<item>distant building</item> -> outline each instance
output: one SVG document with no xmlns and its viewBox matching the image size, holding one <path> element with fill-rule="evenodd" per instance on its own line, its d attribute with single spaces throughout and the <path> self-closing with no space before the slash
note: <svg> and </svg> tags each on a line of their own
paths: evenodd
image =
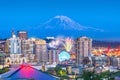
<svg viewBox="0 0 120 80">
<path fill-rule="evenodd" d="M 26 40 L 22 40 L 22 43 L 21 48 L 23 56 L 25 56 L 28 60 L 28 62 L 32 62 L 36 60 L 34 60 L 35 56 L 35 44 L 36 38 L 30 38 Z"/>
<path fill-rule="evenodd" d="M 0 40 L 0 52 L 5 52 L 5 48 L 6 40 Z"/>
<path fill-rule="evenodd" d="M 20 64 L 27 63 L 27 61 L 26 57 L 23 57 L 22 54 L 10 54 L 10 56 L 5 58 L 5 64 L 7 65 L 16 64 Z"/>
<path fill-rule="evenodd" d="M 21 53 L 25 56 L 27 52 L 27 40 L 21 40 Z"/>
<path fill-rule="evenodd" d="M 77 38 L 75 42 L 76 44 L 76 60 L 77 64 L 80 64 L 78 65 L 83 64 L 83 60 L 85 57 L 89 57 L 91 55 L 92 51 L 92 39 L 90 38 L 88 38 L 84 36 L 83 37 Z"/>
<path fill-rule="evenodd" d="M 66 68 L 68 72 L 68 74 L 71 74 L 72 72 L 72 66 L 67 66 Z"/>
<path fill-rule="evenodd" d="M 47 48 L 46 41 L 45 40 L 37 39 L 39 40 L 35 40 L 35 55 L 37 63 L 41 63 L 42 64 L 47 62 L 48 61 Z"/>
<path fill-rule="evenodd" d="M 22 52 L 23 53 L 25 53 L 21 50 L 24 48 L 25 50 L 26 48 L 22 46 L 22 43 L 26 43 L 26 40 L 22 38 L 24 37 L 19 37 L 21 36 L 20 34 L 18 38 L 14 33 L 13 31 L 12 33 L 12 37 L 6 40 L 6 52 L 10 53 L 10 55 L 5 58 L 5 64 L 9 65 L 12 64 L 18 64 L 27 63 L 28 62 L 27 57 L 23 56 Z M 20 40 L 20 38 L 21 38 L 21 39 Z"/>
<path fill-rule="evenodd" d="M 26 53 L 33 54 L 34 54 L 34 49 L 35 43 L 32 39 L 28 39 L 27 41 L 26 39 Z"/>
<path fill-rule="evenodd" d="M 52 50 L 48 50 L 48 60 L 49 64 L 58 64 L 59 62 L 59 55 L 60 51 L 59 50 L 51 49 Z"/>
<path fill-rule="evenodd" d="M 9 53 L 9 39 L 7 39 L 5 43 L 5 53 Z"/>
<path fill-rule="evenodd" d="M 27 40 L 28 38 L 28 33 L 25 31 L 18 31 L 18 37 L 22 40 Z"/>
<path fill-rule="evenodd" d="M 120 57 L 111 57 L 110 61 L 111 65 L 112 66 L 116 67 L 120 66 Z"/>
<path fill-rule="evenodd" d="M 6 54 L 7 53 L 1 53 L 0 51 L 0 69 L 3 68 L 5 64 L 4 65 Z M 2 67 L 1 68 L 1 66 L 2 66 Z"/>
<path fill-rule="evenodd" d="M 12 54 L 19 54 L 17 53 L 21 54 L 21 39 L 18 38 L 20 37 L 15 37 L 17 36 L 13 33 L 15 32 L 12 32 L 12 37 L 11 38 L 7 40 L 8 50 L 9 53 Z"/>
<path fill-rule="evenodd" d="M 28 58 L 29 62 L 33 62 L 34 61 L 35 53 L 35 41 L 31 38 L 27 40 L 26 39 L 25 46 L 23 49 L 24 54 L 23 52 L 24 56 Z"/>
<path fill-rule="evenodd" d="M 26 41 L 28 38 L 28 33 L 25 31 L 18 31 L 18 36 L 21 41 L 21 53 L 25 55 L 26 53 L 27 48 L 26 47 Z"/>
</svg>

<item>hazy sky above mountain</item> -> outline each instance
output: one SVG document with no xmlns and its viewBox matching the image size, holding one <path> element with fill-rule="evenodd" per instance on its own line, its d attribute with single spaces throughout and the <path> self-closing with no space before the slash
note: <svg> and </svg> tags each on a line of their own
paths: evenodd
<svg viewBox="0 0 120 80">
<path fill-rule="evenodd" d="M 9 30 L 15 29 L 16 30 L 22 30 L 22 28 L 29 27 L 34 27 L 39 24 L 44 23 L 50 19 L 51 18 L 57 15 L 64 15 L 69 17 L 78 22 L 82 25 L 84 26 L 88 26 L 97 28 L 104 29 L 107 34 L 109 34 L 109 35 L 101 37 L 101 39 L 105 39 L 107 38 L 114 39 L 118 39 L 120 40 L 120 18 L 120 1 L 118 0 L 1 0 L 0 3 L 0 38 L 5 37 L 7 36 L 5 32 L 10 32 Z M 93 37 L 96 38 L 99 36 L 97 35 Z M 5 33 L 4 35 L 2 34 Z M 102 33 L 101 35 L 103 35 Z"/>
</svg>

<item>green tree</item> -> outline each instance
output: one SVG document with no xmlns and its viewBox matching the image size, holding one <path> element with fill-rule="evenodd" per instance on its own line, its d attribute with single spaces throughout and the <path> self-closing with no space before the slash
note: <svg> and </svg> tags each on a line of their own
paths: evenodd
<svg viewBox="0 0 120 80">
<path fill-rule="evenodd" d="M 61 75 L 59 73 L 59 71 L 63 69 L 59 66 L 57 66 L 53 69 L 55 70 L 57 75 Z"/>
<path fill-rule="evenodd" d="M 62 77 L 61 75 L 60 80 L 64 80 L 65 79 L 69 80 L 69 77 L 65 75 L 63 76 Z"/>
<path fill-rule="evenodd" d="M 9 71 L 9 68 L 7 67 L 2 68 L 4 69 L 0 69 L 0 74 L 4 73 Z"/>
<path fill-rule="evenodd" d="M 65 70 L 59 70 L 58 74 L 61 76 L 63 76 L 67 75 L 67 71 Z"/>
<path fill-rule="evenodd" d="M 81 78 L 83 78 L 85 80 L 93 80 L 95 73 L 92 71 L 85 71 L 87 70 L 83 71 L 82 76 L 81 74 Z"/>
</svg>

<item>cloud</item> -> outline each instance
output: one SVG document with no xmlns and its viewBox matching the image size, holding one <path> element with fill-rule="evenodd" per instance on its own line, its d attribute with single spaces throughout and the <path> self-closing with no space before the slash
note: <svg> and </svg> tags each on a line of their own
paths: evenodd
<svg viewBox="0 0 120 80">
<path fill-rule="evenodd" d="M 97 31 L 101 32 L 105 32 L 105 30 L 103 29 L 92 27 L 85 27 L 89 30 Z"/>
</svg>

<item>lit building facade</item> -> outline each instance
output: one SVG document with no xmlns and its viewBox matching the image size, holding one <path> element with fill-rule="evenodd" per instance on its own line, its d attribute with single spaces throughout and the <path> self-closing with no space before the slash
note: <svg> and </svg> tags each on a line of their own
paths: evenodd
<svg viewBox="0 0 120 80">
<path fill-rule="evenodd" d="M 18 31 L 18 36 L 21 41 L 21 52 L 24 56 L 26 53 L 27 48 L 26 44 L 28 37 L 28 33 L 25 31 Z"/>
<path fill-rule="evenodd" d="M 24 56 L 28 58 L 29 61 L 27 62 L 33 62 L 34 61 L 35 53 L 35 40 L 31 38 L 27 40 L 26 40 L 24 48 L 23 47 Z"/>
<path fill-rule="evenodd" d="M 20 64 L 27 63 L 27 58 L 22 56 L 22 54 L 10 54 L 10 57 L 6 57 L 5 60 L 5 64 L 7 65 L 16 64 Z"/>
<path fill-rule="evenodd" d="M 48 50 L 48 60 L 49 64 L 58 64 L 59 62 L 59 55 L 60 51 L 58 50 L 50 49 L 52 50 Z"/>
<path fill-rule="evenodd" d="M 79 63 L 79 65 L 83 63 L 83 59 L 86 57 L 87 57 L 91 56 L 92 50 L 92 39 L 90 38 L 88 38 L 84 36 L 83 37 L 77 38 L 75 42 L 76 44 L 76 61 L 78 65 Z"/>
<path fill-rule="evenodd" d="M 120 57 L 116 57 L 112 56 L 114 57 L 110 57 L 110 65 L 116 67 L 120 66 Z"/>
<path fill-rule="evenodd" d="M 47 48 L 46 41 L 45 40 L 37 39 L 39 40 L 35 40 L 35 55 L 37 63 L 41 63 L 42 64 L 47 62 L 48 60 Z"/>
<path fill-rule="evenodd" d="M 25 44 L 26 42 L 25 46 L 26 50 L 25 49 L 26 53 L 33 54 L 34 54 L 34 52 L 35 40 L 34 40 L 31 38 L 27 40 L 26 40 Z"/>
<path fill-rule="evenodd" d="M 18 37 L 22 40 L 27 40 L 28 38 L 28 33 L 25 31 L 18 31 Z"/>
<path fill-rule="evenodd" d="M 19 37 L 15 37 L 17 36 L 13 33 L 15 32 L 12 32 L 12 37 L 6 40 L 6 45 L 5 43 L 6 48 L 5 52 L 10 54 L 9 55 L 9 57 L 8 55 L 5 59 L 5 65 L 18 64 L 26 63 L 27 61 L 26 57 L 23 57 L 22 53 L 21 55 L 21 39 Z"/>
<path fill-rule="evenodd" d="M 11 54 L 19 54 L 17 53 L 21 54 L 21 39 L 18 38 L 20 37 L 16 37 L 16 36 L 12 31 L 12 38 L 11 38 L 7 40 L 8 48 L 8 52 Z"/>
<path fill-rule="evenodd" d="M 0 40 L 0 52 L 5 52 L 5 47 L 6 41 L 4 40 Z"/>
</svg>

